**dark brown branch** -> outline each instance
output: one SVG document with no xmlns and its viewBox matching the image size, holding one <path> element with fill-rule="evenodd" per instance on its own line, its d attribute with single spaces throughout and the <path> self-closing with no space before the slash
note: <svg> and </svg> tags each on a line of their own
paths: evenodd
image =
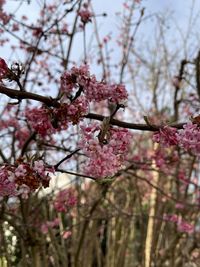
<svg viewBox="0 0 200 267">
<path fill-rule="evenodd" d="M 57 170 L 60 165 L 65 161 L 70 158 L 79 151 L 81 150 L 79 149 L 77 149 L 71 153 L 64 158 L 56 164 L 54 165 L 54 169 Z"/>
<path fill-rule="evenodd" d="M 157 131 L 164 126 L 162 125 L 151 125 L 143 124 L 133 123 L 125 122 L 110 118 L 110 124 L 121 127 L 135 130 L 148 131 Z M 96 120 L 101 121 L 105 118 L 104 116 L 97 114 L 90 113 L 84 117 Z M 170 124 L 170 126 L 178 129 L 182 129 L 184 124 L 185 123 L 179 123 L 177 124 Z"/>
<path fill-rule="evenodd" d="M 0 93 L 4 94 L 13 99 L 19 99 L 17 100 L 28 99 L 34 100 L 40 102 L 41 102 L 47 105 L 47 106 L 58 107 L 60 106 L 59 102 L 57 100 L 50 97 L 47 97 L 32 93 L 24 91 L 15 90 L 15 89 L 8 88 L 2 85 L 0 85 Z"/>
<path fill-rule="evenodd" d="M 32 140 L 35 140 L 36 136 L 36 132 L 33 132 L 28 138 L 25 142 L 21 152 L 21 156 L 23 157 L 28 147 Z"/>
<path fill-rule="evenodd" d="M 199 51 L 195 62 L 196 66 L 196 88 L 199 100 L 200 100 L 200 51 Z"/>
<path fill-rule="evenodd" d="M 11 98 L 20 100 L 25 99 L 29 99 L 37 101 L 43 103 L 48 106 L 51 107 L 59 107 L 60 105 L 59 101 L 55 98 L 47 97 L 32 93 L 24 91 L 21 91 L 13 89 L 8 88 L 2 85 L 0 85 L 0 93 L 4 94 Z M 136 130 L 147 131 L 157 131 L 164 126 L 162 125 L 152 125 L 133 123 L 125 122 L 121 121 L 111 118 L 110 120 L 110 124 L 120 127 Z M 102 115 L 91 113 L 90 113 L 85 116 L 85 118 L 101 121 L 106 117 Z M 182 129 L 184 124 L 185 123 L 180 123 L 176 124 L 170 124 L 171 127 L 174 127 L 178 129 Z"/>
<path fill-rule="evenodd" d="M 181 61 L 181 63 L 178 76 L 176 76 L 176 77 L 178 81 L 179 82 L 175 85 L 174 100 L 174 121 L 177 121 L 179 116 L 178 112 L 180 101 L 179 99 L 178 101 L 178 93 L 180 88 L 180 84 L 183 78 L 184 70 L 185 67 L 188 62 L 185 59 Z"/>
</svg>

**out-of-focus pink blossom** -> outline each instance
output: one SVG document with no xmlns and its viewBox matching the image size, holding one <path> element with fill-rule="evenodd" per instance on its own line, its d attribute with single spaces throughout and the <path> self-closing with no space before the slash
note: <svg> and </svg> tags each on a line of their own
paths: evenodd
<svg viewBox="0 0 200 267">
<path fill-rule="evenodd" d="M 72 234 L 72 232 L 70 231 L 64 231 L 62 235 L 63 239 L 68 239 Z"/>
<path fill-rule="evenodd" d="M 9 196 L 16 196 L 18 194 L 16 188 L 14 181 L 14 178 L 12 174 L 7 168 L 3 166 L 3 167 L 0 168 L 0 197 Z"/>
<path fill-rule="evenodd" d="M 5 4 L 5 0 L 0 0 L 0 21 L 4 22 L 3 23 L 3 24 L 7 24 L 9 21 L 10 20 L 10 16 L 5 13 L 3 9 L 3 5 Z"/>
<path fill-rule="evenodd" d="M 29 194 L 31 190 L 30 191 L 30 187 L 25 184 L 21 184 L 23 185 L 20 185 L 18 190 L 18 194 L 22 196 L 21 197 L 24 199 L 27 199 Z"/>
<path fill-rule="evenodd" d="M 93 14 L 89 9 L 88 3 L 87 5 L 86 2 L 83 6 L 83 7 L 78 13 L 79 17 L 80 15 L 81 21 L 83 24 L 84 25 L 89 22 L 91 22 L 91 17 L 92 19 Z"/>
<path fill-rule="evenodd" d="M 176 203 L 175 206 L 176 209 L 183 209 L 185 207 L 184 204 L 180 203 Z"/>
<path fill-rule="evenodd" d="M 54 228 L 58 226 L 60 222 L 59 218 L 56 218 L 52 221 L 47 221 L 41 225 L 40 229 L 43 234 L 47 234 L 49 229 L 50 229 Z"/>
<path fill-rule="evenodd" d="M 75 206 L 77 202 L 77 198 L 73 189 L 69 188 L 68 189 L 64 189 L 58 192 L 54 201 L 54 208 L 59 212 L 65 212 L 70 208 L 74 207 Z"/>
<path fill-rule="evenodd" d="M 178 231 L 182 232 L 186 232 L 186 233 L 190 234 L 194 232 L 194 225 L 193 225 L 189 223 L 184 221 L 180 221 L 178 224 Z"/>
<path fill-rule="evenodd" d="M 194 232 L 194 225 L 191 225 L 193 224 L 187 222 L 184 220 L 179 216 L 175 214 L 169 215 L 170 214 L 165 214 L 163 218 L 165 220 L 170 222 L 174 222 L 177 226 L 177 230 L 180 232 L 184 232 L 190 234 Z"/>
<path fill-rule="evenodd" d="M 19 31 L 19 24 L 15 23 L 14 23 L 12 27 L 12 31 Z"/>
<path fill-rule="evenodd" d="M 21 148 L 22 148 L 24 144 L 30 135 L 30 130 L 28 128 L 24 127 L 20 127 L 18 128 L 14 128 L 16 129 L 15 133 L 15 137 L 18 142 L 17 143 L 18 147 Z"/>
<path fill-rule="evenodd" d="M 0 80 L 6 78 L 8 71 L 8 67 L 4 59 L 0 58 Z"/>
</svg>

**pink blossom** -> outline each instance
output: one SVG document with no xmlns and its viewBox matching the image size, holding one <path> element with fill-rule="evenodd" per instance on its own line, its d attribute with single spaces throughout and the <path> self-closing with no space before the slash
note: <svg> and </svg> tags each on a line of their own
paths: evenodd
<svg viewBox="0 0 200 267">
<path fill-rule="evenodd" d="M 28 194 L 29 194 L 31 190 L 30 187 L 25 184 L 23 184 L 19 186 L 18 190 L 18 194 L 22 196 L 21 197 L 24 199 L 27 199 L 28 198 Z"/>
<path fill-rule="evenodd" d="M 6 78 L 6 76 L 8 72 L 8 67 L 4 59 L 0 58 L 0 80 Z"/>
<path fill-rule="evenodd" d="M 9 22 L 10 18 L 10 16 L 6 14 L 3 10 L 3 5 L 5 4 L 5 0 L 0 0 L 0 20 L 4 23 L 2 24 L 7 24 Z"/>
<path fill-rule="evenodd" d="M 194 225 L 193 225 L 189 223 L 184 221 L 180 221 L 178 224 L 178 231 L 182 232 L 186 232 L 186 233 L 190 234 L 194 232 Z"/>
<path fill-rule="evenodd" d="M 49 112 L 46 108 L 40 107 L 41 108 L 36 108 L 30 109 L 30 108 L 25 111 L 25 115 L 29 123 L 33 129 L 37 132 L 43 137 L 47 135 L 47 134 L 51 134 L 55 132 L 55 130 L 52 125 L 51 120 L 50 122 Z"/>
<path fill-rule="evenodd" d="M 16 126 L 15 130 L 16 129 L 15 133 L 15 137 L 18 142 L 17 144 L 19 148 L 22 148 L 24 144 L 30 135 L 30 132 L 28 128 L 24 127 L 21 127 L 17 128 Z"/>
<path fill-rule="evenodd" d="M 89 69 L 87 65 L 83 65 L 78 68 L 77 67 L 73 67 L 70 71 L 65 72 L 61 77 L 61 91 L 68 97 L 74 94 L 79 90 L 81 90 L 81 93 L 85 95 L 86 99 L 90 102 L 95 101 L 95 102 L 99 102 L 103 100 L 109 100 L 110 102 L 119 103 L 122 101 L 126 100 L 128 96 L 127 92 L 124 86 L 120 84 L 109 84 L 102 81 L 101 82 L 97 81 L 96 77 L 94 75 L 90 75 Z"/>
<path fill-rule="evenodd" d="M 174 214 L 170 215 L 168 214 L 164 214 L 164 220 L 177 223 L 179 220 L 179 219 L 178 215 Z"/>
<path fill-rule="evenodd" d="M 19 24 L 15 23 L 14 23 L 12 27 L 12 31 L 19 31 Z"/>
<path fill-rule="evenodd" d="M 77 199 L 74 190 L 70 188 L 66 189 L 64 189 L 58 192 L 54 201 L 54 208 L 59 212 L 65 212 L 70 208 L 75 206 L 77 202 Z"/>
<path fill-rule="evenodd" d="M 197 156 L 200 156 L 200 129 L 198 125 L 191 122 L 189 122 L 183 126 L 183 129 L 179 130 L 179 131 L 176 135 L 180 146 L 187 151 L 191 152 L 192 153 Z"/>
<path fill-rule="evenodd" d="M 34 191 L 41 186 L 45 187 L 49 186 L 49 182 L 50 178 L 49 174 L 50 172 L 54 172 L 54 168 L 45 168 L 44 163 L 40 160 L 41 161 L 29 162 L 23 162 L 21 161 L 23 160 L 18 160 L 15 165 L 10 165 L 6 164 L 6 165 L 1 167 L 0 170 L 0 197 L 3 196 L 16 196 L 20 195 L 24 198 L 27 198 L 29 193 Z"/>
<path fill-rule="evenodd" d="M 77 124 L 83 117 L 85 115 L 88 113 L 88 103 L 87 99 L 83 96 L 80 96 L 70 104 L 66 103 L 62 103 L 59 108 L 53 110 L 53 114 L 54 114 L 58 122 L 59 128 L 58 126 L 57 130 L 67 128 L 67 127 L 70 121 L 71 122 L 74 124 Z"/>
<path fill-rule="evenodd" d="M 15 176 L 17 177 L 24 176 L 26 174 L 27 170 L 25 165 L 21 164 L 16 168 L 15 172 Z"/>
<path fill-rule="evenodd" d="M 35 27 L 32 33 L 34 37 L 35 36 L 37 37 L 40 36 L 42 33 L 42 28 L 40 27 Z"/>
<path fill-rule="evenodd" d="M 85 3 L 83 6 L 83 7 L 78 13 L 79 17 L 80 15 L 81 21 L 84 25 L 89 22 L 91 22 L 91 18 L 93 15 L 93 14 L 88 8 L 88 4 Z"/>
<path fill-rule="evenodd" d="M 183 209 L 185 207 L 184 204 L 180 203 L 176 203 L 175 206 L 176 209 Z"/>
<path fill-rule="evenodd" d="M 56 218 L 52 221 L 47 221 L 41 225 L 41 229 L 40 227 L 42 233 L 45 234 L 47 234 L 49 229 L 55 228 L 55 227 L 59 226 L 60 221 L 59 218 Z"/>
<path fill-rule="evenodd" d="M 0 168 L 0 197 L 9 196 L 16 196 L 17 194 L 16 186 L 15 185 L 13 176 L 6 167 L 4 167 L 4 166 Z"/>
<path fill-rule="evenodd" d="M 154 133 L 153 137 L 153 141 L 161 144 L 166 147 L 167 147 L 179 144 L 178 143 L 177 136 L 177 130 L 178 129 L 174 128 L 168 126 L 165 126 L 159 130 L 159 132 Z"/>
<path fill-rule="evenodd" d="M 190 234 L 194 232 L 194 225 L 191 224 L 182 219 L 181 217 L 175 214 L 170 215 L 166 214 L 164 216 L 164 220 L 168 221 L 173 222 L 177 225 L 177 229 L 179 232 L 183 232 L 188 233 Z"/>
<path fill-rule="evenodd" d="M 50 109 L 44 107 L 29 109 L 26 110 L 25 115 L 31 127 L 43 137 L 65 129 L 67 129 L 69 123 L 77 124 L 88 112 L 88 103 L 87 99 L 83 96 L 80 96 L 72 102 L 70 103 L 61 103 L 59 107 L 54 108 Z"/>
<path fill-rule="evenodd" d="M 70 231 L 64 231 L 62 235 L 63 239 L 68 239 L 72 234 L 72 232 Z"/>
<path fill-rule="evenodd" d="M 44 162 L 41 160 L 37 161 L 35 161 L 34 164 L 33 170 L 37 172 L 38 174 L 42 176 L 45 175 L 45 169 Z"/>
<path fill-rule="evenodd" d="M 79 67 L 80 68 L 74 67 L 69 71 L 64 72 L 62 76 L 61 77 L 61 90 L 67 95 L 71 94 L 73 91 L 73 90 L 78 88 L 78 84 L 81 84 L 79 85 L 84 86 L 87 82 L 89 75 L 90 75 L 88 66 L 87 65 L 83 65 Z"/>
<path fill-rule="evenodd" d="M 126 154 L 127 154 L 132 135 L 130 133 L 127 129 L 119 129 L 112 127 L 109 130 L 106 137 L 107 139 L 105 144 L 102 144 L 99 142 L 98 135 L 100 131 L 100 126 L 97 124 L 92 124 L 88 126 L 81 125 L 81 131 L 82 137 L 79 143 L 80 147 L 88 158 L 88 159 L 84 168 L 85 173 L 89 175 L 93 176 L 97 178 L 101 178 L 114 175 L 116 172 L 122 168 L 124 163 Z"/>
</svg>

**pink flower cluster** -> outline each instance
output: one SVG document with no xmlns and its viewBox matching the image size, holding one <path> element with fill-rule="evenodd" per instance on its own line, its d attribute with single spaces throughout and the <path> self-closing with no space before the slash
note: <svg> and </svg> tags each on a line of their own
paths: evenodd
<svg viewBox="0 0 200 267">
<path fill-rule="evenodd" d="M 77 203 L 77 198 L 75 192 L 72 188 L 67 188 L 69 189 L 65 189 L 58 192 L 54 201 L 54 208 L 59 212 L 67 212 L 69 208 L 70 208 L 74 207 Z"/>
<path fill-rule="evenodd" d="M 54 115 L 57 119 L 60 126 L 60 129 L 64 127 L 65 129 L 70 121 L 71 122 L 74 124 L 77 124 L 83 117 L 85 115 L 88 113 L 88 103 L 87 99 L 83 96 L 81 96 L 79 97 L 69 104 L 67 103 L 62 103 L 59 108 L 53 110 L 53 113 Z"/>
<path fill-rule="evenodd" d="M 0 195 L 1 197 L 8 196 L 15 196 L 20 195 L 24 198 L 28 198 L 28 193 L 35 190 L 41 186 L 47 187 L 49 184 L 50 177 L 49 176 L 49 172 L 53 172 L 53 170 L 49 169 L 47 170 L 44 165 L 44 163 L 42 160 L 38 160 L 31 163 L 21 161 L 17 163 L 17 166 L 13 165 L 6 165 L 1 167 L 0 170 Z"/>
<path fill-rule="evenodd" d="M 60 221 L 59 218 L 56 218 L 52 221 L 47 221 L 41 225 L 41 229 L 40 227 L 42 233 L 45 234 L 47 234 L 49 229 L 55 228 L 55 227 L 59 226 Z"/>
<path fill-rule="evenodd" d="M 186 124 L 185 124 L 181 130 L 177 131 L 177 130 L 178 129 L 167 126 L 163 127 L 159 132 L 154 133 L 153 137 L 153 141 L 161 144 L 166 147 L 177 145 L 181 147 L 185 150 L 197 156 L 200 156 L 200 127 L 196 124 L 190 122 Z"/>
<path fill-rule="evenodd" d="M 124 86 L 120 84 L 108 84 L 104 82 L 101 82 L 97 81 L 95 76 L 90 74 L 89 70 L 87 65 L 83 65 L 78 68 L 79 67 L 74 67 L 69 71 L 64 73 L 61 77 L 61 91 L 67 95 L 65 96 L 69 96 L 69 94 L 71 94 L 75 93 L 78 89 L 82 91 L 89 102 L 93 101 L 98 102 L 102 101 L 103 100 L 108 100 L 115 103 L 126 100 L 128 96 L 127 92 Z"/>
<path fill-rule="evenodd" d="M 190 234 L 194 232 L 194 225 L 191 224 L 185 221 L 179 216 L 175 214 L 171 215 L 169 215 L 165 214 L 164 216 L 164 220 L 171 222 L 172 222 L 176 223 L 177 227 L 177 230 L 180 232 L 184 232 Z"/>
<path fill-rule="evenodd" d="M 179 143 L 180 146 L 187 151 L 191 152 L 192 153 L 197 156 L 200 156 L 200 128 L 197 124 L 193 124 L 191 121 L 183 126 L 183 130 L 182 128 L 177 135 L 177 139 Z"/>
<path fill-rule="evenodd" d="M 43 137 L 47 135 L 55 132 L 55 130 L 50 120 L 50 109 L 44 108 L 45 107 L 42 107 L 38 108 L 31 108 L 33 109 L 28 108 L 25 112 L 25 115 L 31 127 L 38 133 Z"/>
<path fill-rule="evenodd" d="M 83 24 L 84 25 L 89 22 L 91 22 L 91 18 L 93 15 L 93 14 L 89 9 L 88 4 L 84 3 L 86 4 L 83 4 L 83 8 L 78 12 L 79 17 L 80 15 L 81 21 Z"/>
<path fill-rule="evenodd" d="M 9 196 L 16 196 L 18 192 L 17 191 L 14 181 L 14 175 L 9 169 L 4 166 L 0 168 L 0 197 Z"/>
<path fill-rule="evenodd" d="M 29 109 L 26 110 L 25 115 L 31 127 L 38 133 L 43 137 L 45 137 L 45 136 L 67 128 L 70 121 L 74 124 L 77 124 L 81 119 L 84 115 L 88 113 L 88 103 L 86 99 L 86 98 L 81 96 L 74 101 L 70 104 L 66 103 L 62 103 L 58 108 L 54 108 L 52 109 L 44 107 Z"/>
<path fill-rule="evenodd" d="M 110 127 L 110 128 L 106 134 L 106 143 L 104 144 L 100 143 L 98 137 L 101 130 L 99 124 L 92 124 L 89 126 L 81 126 L 82 137 L 79 143 L 80 147 L 88 158 L 88 160 L 84 169 L 85 173 L 94 177 L 99 178 L 107 177 L 113 175 L 122 168 L 125 160 L 125 156 L 128 150 L 131 140 L 132 135 L 130 133 L 127 129 L 118 129 Z"/>
<path fill-rule="evenodd" d="M 10 16 L 6 14 L 3 10 L 3 5 L 5 4 L 5 0 L 0 0 L 0 21 L 4 22 L 3 23 L 3 24 L 7 24 L 9 22 L 10 18 Z"/>
<path fill-rule="evenodd" d="M 168 126 L 164 126 L 166 127 L 161 128 L 159 132 L 154 133 L 153 137 L 153 141 L 161 144 L 167 147 L 171 146 L 176 145 L 178 144 L 177 135 L 177 130 L 178 129 L 174 128 Z"/>
<path fill-rule="evenodd" d="M 14 115 L 9 114 L 9 116 L 7 116 L 3 119 L 0 120 L 0 130 L 7 130 L 9 131 L 11 127 L 15 129 L 15 137 L 17 142 L 17 146 L 20 148 L 22 148 L 25 142 L 28 138 L 30 136 L 30 132 L 28 128 L 20 124 L 16 117 L 13 117 Z"/>
<path fill-rule="evenodd" d="M 0 81 L 5 78 L 6 78 L 6 74 L 8 73 L 8 67 L 4 59 L 0 58 Z"/>
</svg>

